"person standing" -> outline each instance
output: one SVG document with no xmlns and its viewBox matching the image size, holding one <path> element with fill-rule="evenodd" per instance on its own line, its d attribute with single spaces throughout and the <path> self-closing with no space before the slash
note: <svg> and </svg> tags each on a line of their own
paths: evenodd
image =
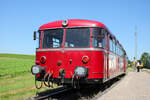
<svg viewBox="0 0 150 100">
<path fill-rule="evenodd" d="M 136 66 L 137 68 L 137 72 L 140 72 L 140 63 L 138 59 Z"/>
<path fill-rule="evenodd" d="M 140 66 L 141 72 L 143 68 L 143 64 L 140 60 Z"/>
</svg>

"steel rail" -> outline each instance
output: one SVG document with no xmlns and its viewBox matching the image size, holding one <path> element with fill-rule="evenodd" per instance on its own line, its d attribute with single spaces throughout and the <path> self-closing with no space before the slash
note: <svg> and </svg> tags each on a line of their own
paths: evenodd
<svg viewBox="0 0 150 100">
<path fill-rule="evenodd" d="M 66 92 L 73 89 L 74 88 L 68 87 L 62 87 L 58 88 L 51 90 L 46 91 L 38 93 L 37 92 L 37 96 L 33 97 L 32 100 L 41 100 L 49 98 L 55 95 L 59 95 L 58 94 Z"/>
</svg>

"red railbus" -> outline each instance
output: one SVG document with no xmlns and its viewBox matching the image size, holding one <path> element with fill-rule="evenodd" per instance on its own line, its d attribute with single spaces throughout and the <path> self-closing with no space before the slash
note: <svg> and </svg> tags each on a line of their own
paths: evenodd
<svg viewBox="0 0 150 100">
<path fill-rule="evenodd" d="M 34 76 L 35 74 L 35 80 L 38 81 L 44 82 L 46 86 L 50 87 L 52 83 L 75 86 L 81 84 L 97 84 L 102 83 L 119 75 L 124 74 L 125 74 L 127 65 L 127 56 L 125 51 L 122 46 L 116 38 L 106 27 L 103 23 L 97 21 L 87 20 L 73 19 L 70 19 L 66 20 L 62 20 L 48 23 L 41 26 L 37 32 L 34 32 L 34 40 L 37 39 L 39 44 L 38 48 L 36 50 L 36 58 L 35 65 L 32 66 L 31 71 Z M 40 85 L 40 87 L 36 86 L 38 88 L 42 87 Z"/>
</svg>

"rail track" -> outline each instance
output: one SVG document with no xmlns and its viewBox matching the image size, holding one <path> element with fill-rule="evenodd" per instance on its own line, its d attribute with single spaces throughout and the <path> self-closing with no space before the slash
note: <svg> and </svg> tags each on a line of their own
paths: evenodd
<svg viewBox="0 0 150 100">
<path fill-rule="evenodd" d="M 46 99 L 51 100 L 52 98 L 52 96 L 58 95 L 65 92 L 72 90 L 74 88 L 68 87 L 59 87 L 61 88 L 57 88 L 55 89 L 42 92 L 35 94 L 38 96 L 32 98 L 34 99 L 31 100 L 42 100 Z"/>
<path fill-rule="evenodd" d="M 44 99 L 49 100 L 96 100 L 104 94 L 106 93 L 114 87 L 120 82 L 123 77 L 123 76 L 124 75 L 120 76 L 109 81 L 104 83 L 104 84 L 97 85 L 93 86 L 88 86 L 88 88 L 74 89 L 70 87 L 62 87 L 51 90 L 46 91 L 38 93 L 36 94 L 38 95 L 31 100 L 46 100 Z"/>
</svg>

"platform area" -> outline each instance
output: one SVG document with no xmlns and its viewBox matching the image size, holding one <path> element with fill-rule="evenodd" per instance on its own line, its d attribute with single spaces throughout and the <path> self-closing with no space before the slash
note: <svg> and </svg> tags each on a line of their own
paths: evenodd
<svg viewBox="0 0 150 100">
<path fill-rule="evenodd" d="M 150 100 L 150 73 L 146 72 L 147 71 L 144 71 L 140 72 L 127 72 L 129 73 L 125 76 L 124 80 L 123 78 L 119 84 L 118 84 L 113 88 L 105 94 L 101 96 L 101 97 L 97 99 L 100 100 Z"/>
</svg>

